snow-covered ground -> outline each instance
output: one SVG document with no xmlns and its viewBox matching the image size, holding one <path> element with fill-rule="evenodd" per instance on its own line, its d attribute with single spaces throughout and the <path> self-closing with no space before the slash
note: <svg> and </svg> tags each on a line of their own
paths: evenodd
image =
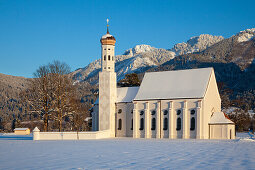
<svg viewBox="0 0 255 170">
<path fill-rule="evenodd" d="M 238 134 L 238 139 L 234 140 L 195 140 L 143 139 L 122 138 L 103 140 L 71 141 L 33 141 L 31 136 L 24 136 L 6 135 L 0 134 L 0 169 L 145 169 L 158 169 L 162 168 L 173 169 L 255 169 L 255 140 L 249 140 L 247 134 Z"/>
</svg>

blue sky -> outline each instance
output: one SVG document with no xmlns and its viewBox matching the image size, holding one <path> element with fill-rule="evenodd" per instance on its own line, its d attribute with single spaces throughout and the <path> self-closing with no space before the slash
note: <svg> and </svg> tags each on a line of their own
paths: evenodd
<svg viewBox="0 0 255 170">
<path fill-rule="evenodd" d="M 214 35 L 221 35 L 227 38 L 242 30 L 255 27 L 255 14 L 254 10 L 255 0 L 237 1 L 233 0 L 225 1 L 200 1 L 192 0 L 194 1 L 140 0 L 127 1 L 113 0 L 91 0 L 91 1 L 79 0 L 0 0 L 0 73 L 18 76 L 32 77 L 34 71 L 41 65 L 57 60 L 63 61 L 70 65 L 72 71 L 78 68 L 84 67 L 91 62 L 100 58 L 100 37 L 106 33 L 106 19 L 110 18 L 110 33 L 114 35 L 117 39 L 116 48 L 116 55 L 122 54 L 127 49 L 139 44 L 147 44 L 159 48 L 164 48 L 168 49 L 177 43 L 186 41 L 191 37 L 206 33 Z"/>
</svg>

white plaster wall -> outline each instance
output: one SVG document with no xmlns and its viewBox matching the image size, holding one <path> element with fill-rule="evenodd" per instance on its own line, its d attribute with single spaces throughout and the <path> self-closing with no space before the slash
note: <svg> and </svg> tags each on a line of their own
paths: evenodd
<svg viewBox="0 0 255 170">
<path fill-rule="evenodd" d="M 34 134 L 33 133 L 34 138 L 32 139 L 37 140 L 81 140 L 94 139 L 98 139 L 109 138 L 111 137 L 110 132 L 111 131 L 99 131 L 95 132 L 36 132 L 36 139 Z"/>
<path fill-rule="evenodd" d="M 102 71 L 110 71 L 114 72 L 115 70 L 115 58 L 114 54 L 115 56 L 114 52 L 115 46 L 111 45 L 102 45 L 102 49 L 100 50 L 102 50 L 101 65 Z M 109 54 L 110 56 L 110 61 L 108 58 Z M 106 60 L 104 60 L 104 56 L 106 56 Z"/>
<path fill-rule="evenodd" d="M 231 124 L 212 124 L 214 125 L 210 125 L 210 139 L 235 139 L 235 125 Z"/>
<path fill-rule="evenodd" d="M 202 133 L 200 138 L 203 139 L 208 139 L 209 137 L 209 126 L 208 124 L 210 120 L 211 116 L 213 112 L 220 112 L 221 110 L 221 101 L 217 85 L 215 76 L 214 71 L 212 71 L 206 93 L 203 101 L 201 102 L 203 103 L 202 108 L 202 120 L 203 124 L 201 128 L 202 128 Z"/>
<path fill-rule="evenodd" d="M 184 124 L 183 119 L 185 108 L 186 110 L 187 128 L 187 138 L 196 138 L 197 130 L 198 126 L 197 117 L 197 109 L 199 106 L 198 102 L 202 99 L 187 99 L 185 100 L 160 100 L 160 103 L 158 100 L 142 101 L 137 101 L 137 108 L 139 116 L 138 127 L 140 127 L 140 118 L 143 117 L 145 121 L 145 114 L 142 116 L 140 116 L 140 111 L 143 110 L 146 114 L 146 106 L 149 105 L 149 115 L 148 113 L 149 119 L 149 131 L 148 133 L 149 137 L 154 138 L 169 138 L 169 130 L 172 123 L 173 131 L 173 135 L 172 133 L 173 138 L 183 138 L 183 130 Z M 178 131 L 176 130 L 177 126 L 176 122 L 178 117 L 180 117 L 182 121 L 182 126 L 181 130 Z M 191 117 L 195 117 L 195 130 L 191 131 L 190 130 L 190 123 Z M 151 126 L 152 118 L 156 118 L 156 130 L 151 130 Z M 164 126 L 164 118 L 168 118 L 168 126 L 167 130 L 163 130 Z M 145 132 L 146 131 L 142 131 L 138 130 L 138 136 L 143 137 Z M 170 120 L 171 109 L 173 109 L 173 116 L 172 114 L 173 121 Z M 190 111 L 194 109 L 195 110 L 195 114 L 191 116 Z M 151 114 L 154 109 L 157 113 L 155 115 L 151 115 Z M 164 110 L 168 110 L 168 114 L 164 116 Z M 181 114 L 177 116 L 177 110 L 181 110 Z M 186 102 L 186 109 L 184 106 L 184 102 Z M 160 118 L 159 124 L 157 118 Z M 161 133 L 158 136 L 157 133 Z M 172 102 L 172 106 L 170 106 L 171 104 Z"/>
<path fill-rule="evenodd" d="M 142 102 L 138 101 L 140 102 L 137 102 L 137 110 L 138 114 L 137 112 L 138 116 L 137 115 L 138 120 L 137 122 L 138 124 L 138 128 L 137 132 L 138 138 L 144 138 L 145 128 L 145 115 L 146 103 L 141 101 Z M 144 129 L 142 130 L 140 130 L 140 119 L 143 118 L 144 120 Z M 141 110 L 142 111 L 144 111 L 144 114 L 142 115 L 140 115 Z"/>
<path fill-rule="evenodd" d="M 126 119 L 127 107 L 126 103 L 117 103 L 116 106 L 116 129 L 115 127 L 116 131 L 116 137 L 125 137 L 126 135 Z M 119 125 L 119 119 L 123 120 L 122 121 L 122 125 L 121 129 L 118 129 Z M 121 113 L 119 113 L 119 110 L 121 110 Z"/>
<path fill-rule="evenodd" d="M 132 137 L 133 135 L 133 130 L 131 129 L 132 125 L 133 113 L 132 114 L 134 107 L 133 103 L 117 103 L 116 106 L 116 137 Z M 120 118 L 122 121 L 122 129 L 120 130 L 118 130 L 118 122 Z M 123 111 L 120 113 L 118 113 L 119 111 L 120 108 Z"/>
<path fill-rule="evenodd" d="M 157 120 L 158 116 L 157 115 L 161 113 L 158 113 L 157 105 L 157 101 L 152 101 L 150 102 L 149 103 L 149 107 L 150 105 L 149 112 L 150 116 L 149 121 L 149 126 L 150 134 L 148 134 L 152 137 L 150 138 L 156 138 L 157 136 L 158 121 Z M 152 119 L 155 118 L 156 120 L 156 126 L 155 130 L 151 130 L 152 126 Z M 155 115 L 152 115 L 152 111 L 154 110 L 156 111 Z"/>
<path fill-rule="evenodd" d="M 116 86 L 116 73 L 114 72 L 107 71 L 103 71 L 99 73 L 99 130 L 111 130 L 112 136 L 115 136 L 115 107 L 117 91 Z"/>
<path fill-rule="evenodd" d="M 133 103 L 126 103 L 126 123 L 125 121 L 126 125 L 126 136 L 128 137 L 132 137 L 133 135 L 133 130 L 131 130 L 132 125 L 133 113 L 134 106 Z"/>
</svg>

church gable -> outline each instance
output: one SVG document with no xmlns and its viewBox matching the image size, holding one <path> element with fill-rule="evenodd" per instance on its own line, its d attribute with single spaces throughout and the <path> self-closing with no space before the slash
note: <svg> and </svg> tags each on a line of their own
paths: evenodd
<svg viewBox="0 0 255 170">
<path fill-rule="evenodd" d="M 199 69 L 195 69 L 183 70 L 173 71 L 155 72 L 145 73 L 143 80 L 136 96 L 134 100 L 141 100 L 164 99 L 172 99 L 199 98 L 203 98 L 206 92 L 208 83 L 212 72 L 213 68 L 203 68 Z"/>
</svg>

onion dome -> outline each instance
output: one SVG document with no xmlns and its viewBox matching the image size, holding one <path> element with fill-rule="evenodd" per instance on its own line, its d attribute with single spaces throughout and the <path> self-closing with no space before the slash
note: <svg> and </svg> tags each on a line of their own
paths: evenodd
<svg viewBox="0 0 255 170">
<path fill-rule="evenodd" d="M 109 33 L 109 28 L 108 21 L 109 21 L 107 18 L 107 34 L 101 37 L 100 41 L 102 45 L 115 45 L 116 41 L 115 37 Z"/>
</svg>

